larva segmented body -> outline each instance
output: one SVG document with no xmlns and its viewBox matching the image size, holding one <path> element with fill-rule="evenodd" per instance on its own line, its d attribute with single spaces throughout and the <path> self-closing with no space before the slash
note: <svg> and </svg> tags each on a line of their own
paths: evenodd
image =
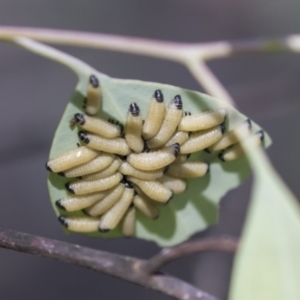
<svg viewBox="0 0 300 300">
<path fill-rule="evenodd" d="M 102 103 L 102 94 L 100 84 L 98 79 L 95 75 L 91 75 L 89 79 L 89 81 L 87 89 L 87 94 L 85 106 L 85 110 L 88 115 L 96 115 L 99 111 L 101 109 Z"/>
<path fill-rule="evenodd" d="M 143 128 L 142 135 L 145 140 L 149 139 L 156 135 L 163 122 L 165 115 L 165 109 L 164 98 L 162 93 L 160 90 L 156 90 L 150 104 L 149 110 L 147 116 L 143 125 Z"/>
<path fill-rule="evenodd" d="M 107 190 L 115 186 L 122 180 L 123 176 L 121 173 L 118 172 L 108 177 L 94 180 L 81 180 L 74 182 L 68 183 L 67 182 L 66 187 L 69 192 L 77 195 L 81 195 L 93 193 L 101 191 Z"/>
<path fill-rule="evenodd" d="M 175 177 L 184 178 L 188 178 L 201 177 L 205 175 L 208 171 L 210 166 L 206 163 L 202 162 L 185 162 L 181 164 L 171 164 L 168 169 L 167 174 Z"/>
<path fill-rule="evenodd" d="M 82 142 L 83 142 L 89 146 L 87 147 L 100 151 L 116 154 L 124 156 L 129 154 L 131 152 L 129 147 L 127 143 L 124 139 L 120 138 L 109 139 L 92 134 L 90 134 L 86 132 L 80 131 L 78 135 Z"/>
<path fill-rule="evenodd" d="M 180 151 L 181 154 L 187 154 L 196 152 L 207 148 L 221 139 L 223 134 L 223 130 L 224 130 L 222 126 L 217 126 L 217 127 L 210 129 L 197 132 L 191 134 L 188 140 L 181 146 Z"/>
<path fill-rule="evenodd" d="M 134 194 L 134 190 L 132 186 L 128 183 L 125 184 L 125 189 L 121 197 L 117 203 L 109 210 L 102 216 L 99 226 L 99 230 L 103 232 L 106 232 L 113 229 L 117 226 L 131 204 L 133 199 Z"/>
<path fill-rule="evenodd" d="M 54 158 L 47 161 L 46 165 L 46 169 L 51 172 L 59 173 L 80 165 L 90 161 L 100 154 L 99 153 L 99 152 L 84 146 L 82 146 L 66 152 Z"/>
<path fill-rule="evenodd" d="M 107 191 L 106 192 L 105 196 L 96 203 L 85 209 L 85 213 L 93 217 L 98 216 L 104 213 L 112 207 L 121 197 L 125 189 L 125 183 L 121 183 L 117 186 Z"/>
<path fill-rule="evenodd" d="M 142 135 L 142 118 L 140 114 L 140 110 L 137 104 L 136 103 L 132 103 L 131 105 L 130 103 L 129 111 L 127 115 L 127 120 L 125 128 L 125 139 L 128 145 L 134 152 L 139 153 L 143 151 L 144 146 L 144 142 L 141 135 Z"/>
<path fill-rule="evenodd" d="M 116 157 L 112 154 L 106 153 L 100 153 L 97 157 L 90 161 L 86 163 L 73 168 L 63 172 L 63 176 L 70 178 L 80 177 L 85 175 L 99 171 L 104 169 L 110 165 L 114 159 Z"/>
<path fill-rule="evenodd" d="M 158 217 L 159 213 L 158 208 L 153 204 L 152 203 L 150 198 L 149 198 L 145 195 L 141 193 L 138 194 L 133 197 L 133 202 L 136 208 L 143 214 L 147 217 L 152 219 L 156 219 Z"/>
<path fill-rule="evenodd" d="M 156 201 L 165 203 L 171 199 L 173 195 L 173 192 L 168 188 L 159 182 L 155 180 L 149 181 L 143 180 L 129 176 L 126 178 L 131 182 L 137 185 L 142 191 L 144 193 L 150 198 Z"/>
<path fill-rule="evenodd" d="M 120 172 L 125 175 L 129 175 L 134 177 L 147 180 L 151 180 L 156 179 L 162 176 L 164 172 L 164 168 L 159 169 L 152 171 L 144 171 L 137 169 L 133 167 L 127 162 L 123 162 L 119 169 Z"/>
<path fill-rule="evenodd" d="M 123 219 L 122 226 L 122 233 L 124 237 L 130 237 L 134 235 L 135 231 L 136 214 L 136 210 L 134 206 L 133 206 L 129 208 L 125 215 Z"/>
<path fill-rule="evenodd" d="M 150 149 L 157 148 L 163 145 L 171 138 L 175 131 L 181 119 L 182 115 L 182 102 L 181 98 L 178 94 L 171 102 L 168 107 L 166 111 L 165 117 L 162 124 L 157 133 L 157 134 L 148 140 L 147 139 L 147 144 Z"/>
<path fill-rule="evenodd" d="M 183 131 L 194 131 L 205 130 L 216 126 L 222 123 L 225 119 L 227 113 L 225 109 L 221 108 L 215 110 L 207 111 L 196 114 L 190 115 L 188 114 L 183 117 L 182 118 L 180 123 L 178 126 L 178 130 Z"/>
<path fill-rule="evenodd" d="M 219 157 L 223 162 L 230 161 L 234 160 L 241 156 L 245 154 L 245 152 L 241 144 L 242 143 L 247 143 L 250 138 L 251 140 L 251 141 L 254 145 L 258 147 L 259 146 L 262 144 L 264 137 L 264 132 L 261 130 L 259 131 L 253 135 L 252 135 L 247 139 L 244 140 L 240 143 L 236 144 L 220 153 Z"/>
<path fill-rule="evenodd" d="M 101 136 L 107 138 L 115 138 L 121 135 L 122 131 L 122 126 L 120 125 L 112 124 L 112 123 L 102 119 L 85 115 L 84 114 L 76 113 L 71 121 L 71 124 L 77 123 L 82 129 Z"/>
<path fill-rule="evenodd" d="M 140 170 L 151 171 L 163 168 L 167 166 L 175 160 L 180 151 L 180 146 L 179 144 L 176 144 L 169 146 L 161 150 L 145 153 L 140 153 L 138 154 L 132 153 L 127 156 L 127 160 L 129 164 L 133 166 L 135 168 Z"/>
<path fill-rule="evenodd" d="M 178 194 L 183 192 L 186 190 L 187 186 L 187 184 L 185 180 L 173 177 L 165 174 L 165 175 L 158 179 L 158 181 L 173 191 L 174 194 Z"/>
</svg>

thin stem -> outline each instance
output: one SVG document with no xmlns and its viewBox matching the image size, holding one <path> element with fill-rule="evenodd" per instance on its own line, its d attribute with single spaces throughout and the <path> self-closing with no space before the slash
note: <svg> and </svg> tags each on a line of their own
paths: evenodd
<svg viewBox="0 0 300 300">
<path fill-rule="evenodd" d="M 232 105 L 234 105 L 234 101 L 233 99 L 220 82 L 207 66 L 205 62 L 204 61 L 190 60 L 190 61 L 191 62 L 187 63 L 187 68 L 189 69 L 191 73 L 198 82 L 209 94 Z"/>
<path fill-rule="evenodd" d="M 158 270 L 163 266 L 170 262 L 183 256 L 189 255 L 198 252 L 215 251 L 236 252 L 238 245 L 238 240 L 234 238 L 230 237 L 219 237 L 217 238 L 210 238 L 188 242 L 171 248 L 166 248 L 150 259 L 148 261 L 146 265 L 146 269 L 149 274 L 153 273 Z"/>
<path fill-rule="evenodd" d="M 91 249 L 84 247 L 46 238 L 35 236 L 28 234 L 0 228 L 0 247 L 17 251 L 54 259 L 113 276 L 162 293 L 181 300 L 189 299 L 208 300 L 217 300 L 215 297 L 183 281 L 173 277 L 165 275 L 150 275 L 146 271 L 147 264 L 145 260 Z"/>
</svg>

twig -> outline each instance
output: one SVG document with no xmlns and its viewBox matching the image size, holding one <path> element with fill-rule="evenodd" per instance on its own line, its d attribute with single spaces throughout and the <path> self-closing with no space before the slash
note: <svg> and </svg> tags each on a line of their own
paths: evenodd
<svg viewBox="0 0 300 300">
<path fill-rule="evenodd" d="M 215 297 L 183 281 L 173 277 L 165 275 L 160 275 L 156 274 L 150 275 L 147 272 L 147 261 L 136 258 L 129 257 L 92 249 L 50 239 L 4 229 L 0 229 L 0 247 L 17 251 L 54 259 L 107 274 L 165 294 L 176 299 L 185 300 L 218 300 Z"/>
<path fill-rule="evenodd" d="M 237 250 L 238 244 L 238 239 L 231 237 L 220 237 L 216 238 L 210 238 L 188 242 L 171 248 L 166 248 L 162 250 L 156 255 L 149 259 L 146 265 L 146 269 L 149 274 L 153 273 L 158 270 L 164 265 L 178 258 L 191 254 L 198 252 L 215 251 L 219 251 L 234 252 Z"/>
</svg>

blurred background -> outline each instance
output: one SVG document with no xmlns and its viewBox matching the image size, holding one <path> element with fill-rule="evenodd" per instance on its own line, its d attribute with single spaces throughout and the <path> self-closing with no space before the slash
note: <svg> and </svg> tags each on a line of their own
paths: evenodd
<svg viewBox="0 0 300 300">
<path fill-rule="evenodd" d="M 119 239 L 113 240 L 91 239 L 78 235 L 66 236 L 56 218 L 50 204 L 46 183 L 47 173 L 43 165 L 47 159 L 53 135 L 68 100 L 76 83 L 75 75 L 62 66 L 9 44 L 0 43 L 0 91 L 1 99 L 0 124 L 3 137 L 0 147 L 0 227 L 48 237 L 108 251 L 145 258 L 155 255 L 159 249 L 154 243 L 133 239 Z M 300 2 L 296 0 L 254 0 L 248 1 L 226 0 L 191 0 L 187 1 L 171 0 L 158 1 L 118 0 L 112 1 L 28 0 L 24 1 L 0 0 L 0 25 L 43 27 L 98 32 L 171 41 L 196 42 L 279 36 L 300 32 Z M 209 65 L 236 101 L 240 110 L 261 125 L 273 137 L 273 145 L 268 151 L 272 163 L 296 196 L 300 198 L 299 171 L 296 163 L 300 150 L 298 135 L 300 107 L 300 57 L 294 54 L 267 55 L 257 54 L 213 61 Z M 0 249 L 0 299 L 99 299 L 114 300 L 124 298 L 166 300 L 170 298 L 114 278 L 70 265 L 25 254 Z M 57 47 L 91 64 L 102 72 L 114 77 L 138 79 L 165 83 L 201 91 L 200 87 L 183 66 L 166 61 L 118 53 L 69 47 Z M 188 281 L 222 299 L 227 298 L 233 256 L 225 253 L 206 253 L 183 258 L 167 266 L 164 271 Z M 229 193 L 221 202 L 220 223 L 207 231 L 193 237 L 228 234 L 239 237 L 245 218 L 251 185 L 251 178 L 239 188 Z"/>
</svg>

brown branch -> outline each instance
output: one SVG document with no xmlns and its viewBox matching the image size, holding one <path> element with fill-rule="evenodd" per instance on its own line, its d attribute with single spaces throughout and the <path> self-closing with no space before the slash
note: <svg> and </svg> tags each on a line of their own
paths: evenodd
<svg viewBox="0 0 300 300">
<path fill-rule="evenodd" d="M 166 248 L 162 250 L 156 255 L 147 261 L 146 265 L 146 269 L 149 274 L 153 273 L 166 264 L 180 257 L 199 252 L 213 251 L 217 251 L 236 252 L 238 245 L 238 240 L 234 238 L 230 237 L 220 237 L 216 238 L 210 238 L 188 242 L 171 248 Z"/>
<path fill-rule="evenodd" d="M 102 251 L 92 249 L 59 241 L 10 230 L 0 229 L 0 247 L 17 251 L 54 259 L 107 274 L 165 294 L 176 299 L 185 300 L 218 300 L 215 297 L 179 279 L 166 275 L 160 275 L 156 274 L 150 275 L 147 271 L 147 261 L 132 257 L 119 255 Z"/>
</svg>

